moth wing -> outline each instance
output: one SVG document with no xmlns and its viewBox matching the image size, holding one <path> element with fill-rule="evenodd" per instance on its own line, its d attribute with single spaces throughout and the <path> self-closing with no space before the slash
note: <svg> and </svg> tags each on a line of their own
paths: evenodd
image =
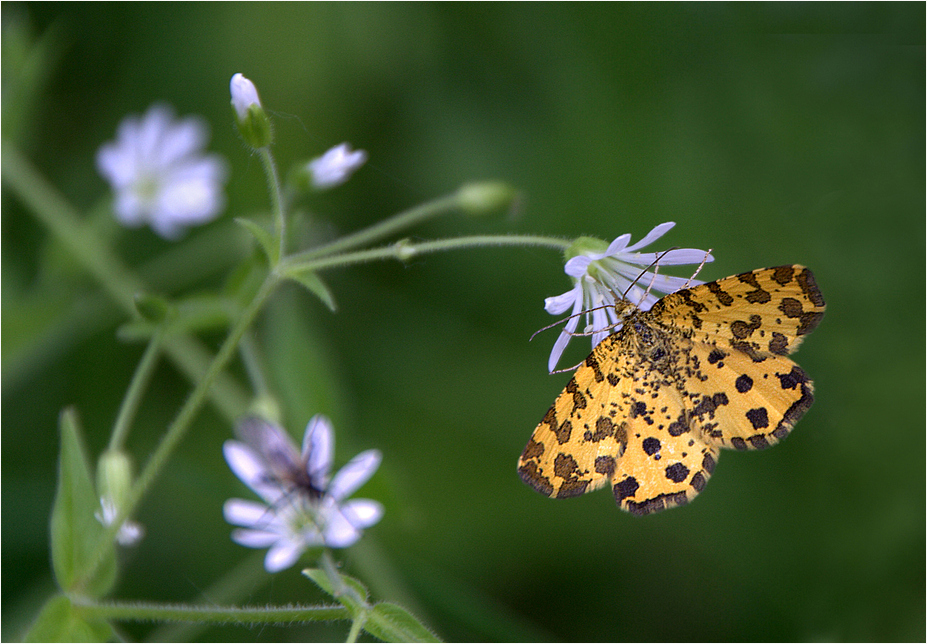
<svg viewBox="0 0 927 644">
<path fill-rule="evenodd" d="M 693 424 L 698 426 L 707 442 L 718 447 L 742 450 L 767 448 L 784 438 L 813 403 L 813 384 L 804 371 L 788 357 L 771 354 L 762 355 L 760 361 L 739 350 L 722 350 L 715 346 L 695 344 L 688 354 L 688 373 L 698 372 L 703 378 L 690 380 L 686 387 Z"/>
<path fill-rule="evenodd" d="M 620 332 L 601 341 L 578 369 L 534 431 L 518 463 L 518 471 L 524 482 L 547 497 L 570 498 L 601 487 L 608 483 L 615 469 L 615 463 L 625 450 L 626 440 L 624 420 L 629 413 L 628 398 L 633 381 L 629 378 L 615 380 L 613 375 L 605 376 L 599 364 L 625 359 L 620 344 L 623 336 Z"/>
<path fill-rule="evenodd" d="M 718 447 L 705 441 L 701 433 L 693 423 L 683 395 L 670 382 L 641 395 L 635 391 L 631 404 L 632 412 L 625 424 L 626 448 L 617 462 L 612 478 L 613 493 L 620 508 L 637 515 L 648 514 L 688 503 L 703 489 L 715 467 L 718 456 Z"/>
<path fill-rule="evenodd" d="M 811 271 L 802 265 L 786 265 L 751 271 L 669 294 L 656 303 L 650 310 L 650 315 L 661 323 L 683 332 L 693 341 L 735 348 L 755 358 L 767 354 L 786 355 L 796 350 L 804 336 L 816 328 L 825 313 L 825 302 Z"/>
</svg>

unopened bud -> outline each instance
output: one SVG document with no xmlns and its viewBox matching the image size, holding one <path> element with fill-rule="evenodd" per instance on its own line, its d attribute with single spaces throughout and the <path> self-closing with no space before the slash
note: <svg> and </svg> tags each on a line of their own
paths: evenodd
<svg viewBox="0 0 927 644">
<path fill-rule="evenodd" d="M 238 129 L 247 144 L 255 149 L 269 146 L 273 139 L 272 127 L 268 116 L 262 106 L 256 88 L 252 82 L 240 73 L 236 73 L 232 78 L 230 83 L 231 103 L 235 113 Z"/>
</svg>

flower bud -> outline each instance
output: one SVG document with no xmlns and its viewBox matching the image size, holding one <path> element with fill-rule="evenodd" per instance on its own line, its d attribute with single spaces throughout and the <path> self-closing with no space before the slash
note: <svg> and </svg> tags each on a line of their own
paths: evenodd
<svg viewBox="0 0 927 644">
<path fill-rule="evenodd" d="M 457 197 L 460 208 L 467 214 L 473 216 L 480 216 L 493 213 L 509 207 L 516 199 L 517 193 L 511 186 L 503 182 L 494 181 L 466 184 L 458 190 Z"/>
<path fill-rule="evenodd" d="M 124 507 L 132 485 L 132 463 L 130 457 L 122 451 L 114 450 L 108 450 L 100 456 L 97 469 L 97 486 L 101 504 L 101 509 L 94 515 L 105 526 L 111 525 L 116 519 L 120 510 Z M 145 531 L 142 525 L 133 521 L 125 520 L 116 534 L 116 540 L 120 545 L 129 546 L 136 544 L 143 536 Z"/>
<path fill-rule="evenodd" d="M 361 150 L 352 151 L 348 143 L 343 143 L 328 150 L 324 155 L 313 160 L 305 165 L 305 170 L 311 177 L 311 186 L 317 190 L 323 190 L 335 187 L 347 181 L 355 171 L 361 167 L 368 159 L 367 151 Z"/>
<path fill-rule="evenodd" d="M 235 73 L 230 82 L 231 104 L 235 113 L 238 130 L 248 145 L 256 149 L 266 147 L 272 143 L 273 137 L 272 127 L 268 116 L 262 106 L 256 88 L 252 82 L 240 73 Z"/>
<path fill-rule="evenodd" d="M 97 486 L 99 495 L 110 500 L 116 508 L 121 508 L 127 497 L 132 484 L 132 463 L 130 457 L 122 451 L 107 450 L 100 457 L 97 469 Z"/>
</svg>

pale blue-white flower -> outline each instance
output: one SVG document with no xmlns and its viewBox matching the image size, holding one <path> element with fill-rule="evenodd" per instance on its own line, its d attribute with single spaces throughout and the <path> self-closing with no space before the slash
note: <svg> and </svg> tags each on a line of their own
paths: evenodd
<svg viewBox="0 0 927 644">
<path fill-rule="evenodd" d="M 115 194 L 114 211 L 118 220 L 126 226 L 135 227 L 148 223 L 162 238 L 173 239 L 180 237 L 188 227 L 209 222 L 223 210 L 225 203 L 224 187 L 227 177 L 227 168 L 224 160 L 217 155 L 202 153 L 208 139 L 208 127 L 197 117 L 176 118 L 168 105 L 155 104 L 143 116 L 128 116 L 119 124 L 116 140 L 105 144 L 98 151 L 96 159 L 98 171 L 110 184 Z"/>
<path fill-rule="evenodd" d="M 282 428 L 257 418 L 248 418 L 239 425 L 238 433 L 244 441 L 228 440 L 223 447 L 225 458 L 234 473 L 263 499 L 265 503 L 236 499 L 227 500 L 223 508 L 226 521 L 241 528 L 233 530 L 232 539 L 245 547 L 268 548 L 264 566 L 268 572 L 277 572 L 293 565 L 306 549 L 317 546 L 344 548 L 354 544 L 362 536 L 362 530 L 377 523 L 383 515 L 383 505 L 371 499 L 347 499 L 370 478 L 379 466 L 381 456 L 378 450 L 368 450 L 358 455 L 330 478 L 334 440 L 331 424 L 325 416 L 317 415 L 308 423 L 300 452 Z"/>
<path fill-rule="evenodd" d="M 309 162 L 306 167 L 312 178 L 313 187 L 319 190 L 328 189 L 340 185 L 348 180 L 352 174 L 364 164 L 368 157 L 365 150 L 356 150 L 352 151 L 348 143 L 343 143 L 330 149 L 323 155 Z"/>
<path fill-rule="evenodd" d="M 566 252 L 565 272 L 572 278 L 574 285 L 570 291 L 545 300 L 545 311 L 558 316 L 569 310 L 570 315 L 550 354 L 548 369 L 553 371 L 575 331 L 582 312 L 586 313 L 587 329 L 591 334 L 593 348 L 613 331 L 621 327 L 613 305 L 616 297 L 623 297 L 640 309 L 649 310 L 658 299 L 654 292 L 671 293 L 684 287 L 702 284 L 698 280 L 665 275 L 654 270 L 658 266 L 697 264 L 713 261 L 713 257 L 706 251 L 695 249 L 674 249 L 663 252 L 642 253 L 637 251 L 658 239 L 674 226 L 675 222 L 666 222 L 655 227 L 641 240 L 629 246 L 631 234 L 621 235 L 606 246 L 604 241 L 586 237 L 578 238 Z"/>
</svg>

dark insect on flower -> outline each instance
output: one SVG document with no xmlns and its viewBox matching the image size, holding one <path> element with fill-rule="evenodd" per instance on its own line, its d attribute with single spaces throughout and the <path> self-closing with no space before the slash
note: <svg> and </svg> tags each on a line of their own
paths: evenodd
<svg viewBox="0 0 927 644">
<path fill-rule="evenodd" d="M 262 481 L 255 481 L 267 485 L 275 485 L 285 492 L 296 492 L 305 494 L 313 500 L 322 497 L 328 483 L 327 469 L 331 459 L 331 445 L 328 432 L 314 431 L 312 427 L 306 432 L 301 452 L 299 452 L 289 435 L 279 427 L 259 417 L 249 416 L 239 422 L 235 430 L 237 436 L 258 456 L 265 466 L 265 471 L 259 474 Z"/>
</svg>

